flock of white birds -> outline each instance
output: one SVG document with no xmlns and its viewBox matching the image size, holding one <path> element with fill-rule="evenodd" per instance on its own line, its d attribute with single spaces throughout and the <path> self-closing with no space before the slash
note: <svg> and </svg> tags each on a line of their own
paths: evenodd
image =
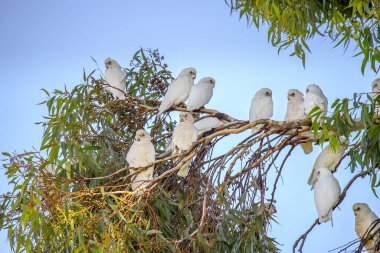
<svg viewBox="0 0 380 253">
<path fill-rule="evenodd" d="M 208 77 L 200 79 L 198 83 L 194 85 L 194 81 L 196 77 L 196 68 L 186 68 L 181 71 L 176 79 L 170 84 L 158 111 L 158 117 L 174 105 L 178 105 L 187 101 L 187 112 L 180 112 L 179 121 L 172 134 L 172 140 L 169 146 L 173 155 L 182 154 L 189 150 L 200 134 L 228 123 L 215 117 L 208 117 L 195 122 L 191 112 L 205 106 L 211 99 L 215 85 L 215 79 Z M 325 222 L 332 219 L 332 209 L 337 202 L 341 193 L 341 189 L 338 181 L 333 174 L 336 170 L 339 162 L 349 144 L 348 140 L 341 139 L 341 145 L 334 151 L 329 145 L 324 148 L 315 161 L 308 183 L 314 191 L 315 206 L 319 217 L 319 222 Z M 130 168 L 130 173 L 135 173 L 131 183 L 133 191 L 140 191 L 146 187 L 153 178 L 155 155 L 155 149 L 149 133 L 142 128 L 136 132 L 134 141 L 127 154 L 126 159 Z M 297 89 L 290 89 L 287 95 L 288 99 L 287 110 L 284 121 L 292 121 L 305 119 L 308 113 L 317 106 L 322 110 L 322 117 L 326 115 L 328 106 L 328 100 L 318 85 L 312 84 L 307 86 L 305 95 Z M 115 99 L 125 99 L 126 80 L 126 74 L 115 60 L 108 57 L 105 61 L 105 81 L 110 85 L 106 87 Z M 252 100 L 249 113 L 249 123 L 262 119 L 271 119 L 273 112 L 272 90 L 268 88 L 258 90 Z M 379 217 L 364 203 L 356 203 L 353 207 L 355 218 L 355 231 L 359 237 L 363 237 L 370 226 Z M 179 169 L 177 176 L 184 177 L 188 176 L 190 160 Z M 372 82 L 372 94 L 380 93 L 380 77 Z M 374 252 L 374 244 L 379 235 L 376 236 L 365 245 L 368 252 Z M 301 145 L 306 155 L 314 149 L 312 143 L 305 143 Z M 252 134 L 258 132 L 262 126 L 257 124 L 252 130 Z"/>
</svg>

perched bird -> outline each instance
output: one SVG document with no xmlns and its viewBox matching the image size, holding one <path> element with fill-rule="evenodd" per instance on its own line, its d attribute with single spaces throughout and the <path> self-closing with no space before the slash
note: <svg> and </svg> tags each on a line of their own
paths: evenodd
<svg viewBox="0 0 380 253">
<path fill-rule="evenodd" d="M 304 97 L 303 93 L 296 89 L 290 89 L 287 94 L 288 101 L 287 105 L 287 109 L 285 117 L 286 122 L 287 121 L 295 121 L 306 118 L 304 103 Z"/>
<path fill-rule="evenodd" d="M 372 92 L 371 96 L 373 100 L 377 98 L 380 93 L 380 78 L 375 79 L 372 83 Z M 380 107 L 379 105 L 375 105 L 375 114 L 378 118 L 380 115 Z"/>
<path fill-rule="evenodd" d="M 207 77 L 200 79 L 199 82 L 192 87 L 189 96 L 187 106 L 187 110 L 192 111 L 199 109 L 207 104 L 210 100 L 213 94 L 213 89 L 215 86 L 215 79 L 210 77 Z"/>
<path fill-rule="evenodd" d="M 304 97 L 303 93 L 296 89 L 290 89 L 288 92 L 288 98 L 287 109 L 285 117 L 285 121 L 294 121 L 301 120 L 306 118 L 304 103 Z M 305 154 L 308 154 L 312 152 L 313 148 L 313 146 L 311 142 L 307 142 L 309 143 L 302 143 L 301 146 Z"/>
<path fill-rule="evenodd" d="M 251 123 L 257 120 L 264 119 L 270 119 L 273 115 L 273 106 L 272 93 L 271 89 L 267 88 L 263 88 L 256 92 L 256 93 L 251 102 L 250 110 L 249 115 L 249 122 Z M 254 134 L 259 131 L 262 126 L 259 124 L 254 127 L 253 126 L 252 133 Z"/>
<path fill-rule="evenodd" d="M 327 98 L 319 86 L 315 84 L 311 84 L 307 86 L 306 93 L 304 101 L 305 109 L 305 113 L 308 114 L 317 106 L 318 107 L 322 110 L 325 111 L 319 116 L 322 117 L 326 116 L 328 106 L 328 102 Z"/>
<path fill-rule="evenodd" d="M 172 155 L 182 154 L 188 150 L 193 144 L 193 143 L 197 141 L 197 136 L 198 132 L 194 125 L 194 119 L 191 113 L 181 112 L 179 116 L 180 120 L 178 124 L 174 129 L 172 136 Z M 181 167 L 177 174 L 178 176 L 185 177 L 188 175 L 189 169 L 190 161 L 189 161 Z M 177 158 L 175 162 L 179 159 Z"/>
<path fill-rule="evenodd" d="M 120 64 L 119 66 L 118 62 L 110 58 L 106 58 L 104 62 L 106 67 L 105 74 L 105 80 L 110 86 L 106 87 L 109 92 L 112 93 L 113 97 L 117 99 L 125 99 L 125 96 L 123 92 L 125 91 L 126 87 L 126 73 L 122 70 Z"/>
<path fill-rule="evenodd" d="M 194 84 L 194 80 L 196 77 L 196 69 L 189 67 L 191 68 L 186 68 L 181 71 L 176 79 L 170 84 L 163 100 L 159 108 L 158 112 L 158 116 L 159 116 L 173 105 L 177 105 L 187 100 L 187 99 Z"/>
<path fill-rule="evenodd" d="M 363 238 L 367 237 L 370 233 L 371 235 L 380 228 L 380 222 L 375 227 L 374 221 L 378 220 L 379 218 L 369 207 L 366 203 L 357 203 L 353 205 L 353 209 L 355 217 L 355 231 L 358 237 Z M 374 237 L 365 244 L 365 247 L 369 253 L 380 252 L 380 244 L 376 246 L 379 248 L 375 249 L 375 242 L 379 241 L 379 232 Z"/>
<path fill-rule="evenodd" d="M 139 169 L 146 167 L 150 164 L 155 162 L 155 150 L 154 146 L 151 141 L 151 138 L 148 132 L 143 129 L 141 129 L 136 132 L 135 139 L 132 145 L 127 154 L 126 158 L 130 168 L 130 174 L 135 173 Z M 153 179 L 154 165 L 153 165 L 134 175 L 131 180 L 131 185 L 133 190 L 139 189 L 144 187 Z"/>
<path fill-rule="evenodd" d="M 319 223 L 326 222 L 332 218 L 332 209 L 334 205 L 338 200 L 341 190 L 340 186 L 337 180 L 329 169 L 323 167 L 316 170 L 317 180 L 314 186 L 314 198 L 315 204 L 319 218 Z"/>
<path fill-rule="evenodd" d="M 331 172 L 335 172 L 337 168 L 336 167 L 338 164 L 349 144 L 349 140 L 344 140 L 334 151 L 329 144 L 323 150 L 318 156 L 315 162 L 310 176 L 308 180 L 308 184 L 313 188 L 314 185 L 317 179 L 316 171 L 320 168 L 326 168 L 330 170 Z"/>
<path fill-rule="evenodd" d="M 216 117 L 208 117 L 201 119 L 193 124 L 194 125 L 198 132 L 198 135 L 200 135 L 204 132 L 209 131 L 214 128 L 216 128 L 224 125 L 228 123 L 227 121 L 221 120 Z"/>
</svg>

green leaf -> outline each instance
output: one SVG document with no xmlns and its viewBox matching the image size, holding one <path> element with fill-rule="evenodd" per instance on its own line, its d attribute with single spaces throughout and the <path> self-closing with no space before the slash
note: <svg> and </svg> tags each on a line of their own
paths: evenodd
<svg viewBox="0 0 380 253">
<path fill-rule="evenodd" d="M 50 162 L 54 163 L 58 156 L 59 149 L 60 149 L 59 145 L 53 145 L 55 146 L 51 147 L 49 156 L 49 160 Z"/>
<path fill-rule="evenodd" d="M 41 90 L 44 91 L 45 94 L 49 97 L 50 97 L 50 93 L 45 89 L 42 88 Z"/>
</svg>

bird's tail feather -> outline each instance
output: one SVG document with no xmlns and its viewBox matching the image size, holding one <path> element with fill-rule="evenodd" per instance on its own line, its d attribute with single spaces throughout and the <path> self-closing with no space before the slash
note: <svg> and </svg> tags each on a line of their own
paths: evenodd
<svg viewBox="0 0 380 253">
<path fill-rule="evenodd" d="M 312 142 L 308 142 L 306 143 L 302 143 L 301 146 L 305 154 L 308 154 L 312 152 L 313 150 L 313 146 Z"/>
<path fill-rule="evenodd" d="M 188 175 L 189 171 L 190 161 L 189 161 L 185 163 L 180 169 L 177 174 L 178 176 L 182 177 L 186 177 Z"/>
<path fill-rule="evenodd" d="M 135 176 L 132 180 L 131 184 L 132 188 L 133 191 L 138 190 L 143 190 L 149 183 L 153 178 L 153 174 L 154 166 L 152 166 L 141 172 L 136 175 Z"/>
<path fill-rule="evenodd" d="M 319 223 L 327 222 L 327 221 L 331 220 L 332 216 L 332 210 L 330 210 L 327 214 L 321 217 L 319 217 Z"/>
<path fill-rule="evenodd" d="M 251 134 L 255 134 L 260 131 L 260 130 L 262 126 L 262 124 L 257 124 L 259 125 L 254 126 L 251 131 L 253 133 Z"/>
<path fill-rule="evenodd" d="M 159 107 L 157 116 L 159 117 L 161 116 L 163 112 L 167 111 L 167 110 L 173 105 L 169 103 L 164 100 L 161 103 L 160 107 Z"/>
</svg>

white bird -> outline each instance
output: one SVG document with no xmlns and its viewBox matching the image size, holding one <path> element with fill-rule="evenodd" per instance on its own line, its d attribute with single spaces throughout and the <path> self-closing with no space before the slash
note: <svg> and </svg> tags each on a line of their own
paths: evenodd
<svg viewBox="0 0 380 253">
<path fill-rule="evenodd" d="M 372 92 L 371 96 L 373 100 L 377 98 L 380 93 L 380 78 L 375 79 L 372 83 Z M 375 105 L 375 114 L 378 118 L 380 115 L 380 107 L 379 105 Z"/>
<path fill-rule="evenodd" d="M 200 135 L 205 132 L 210 130 L 224 125 L 228 123 L 227 121 L 221 120 L 216 117 L 208 117 L 201 119 L 193 124 L 194 125 L 198 132 L 198 135 Z"/>
<path fill-rule="evenodd" d="M 122 70 L 120 64 L 119 66 L 118 62 L 110 58 L 106 58 L 104 62 L 106 68 L 105 73 L 105 80 L 110 86 L 106 87 L 108 91 L 112 94 L 114 98 L 119 99 L 125 99 L 125 96 L 123 92 L 125 91 L 126 87 L 126 73 Z"/>
<path fill-rule="evenodd" d="M 342 144 L 338 145 L 334 151 L 329 144 L 323 150 L 318 156 L 315 162 L 310 176 L 308 180 L 308 184 L 313 188 L 314 185 L 317 179 L 317 177 L 316 172 L 318 168 L 326 168 L 330 170 L 331 172 L 335 172 L 337 168 L 336 167 L 344 154 L 346 149 L 349 144 L 349 140 L 344 140 L 346 141 L 342 141 Z"/>
<path fill-rule="evenodd" d="M 200 79 L 199 82 L 192 87 L 189 96 L 187 106 L 187 110 L 192 111 L 199 109 L 207 104 L 210 100 L 213 94 L 213 89 L 215 86 L 215 79 L 210 77 L 207 77 Z"/>
<path fill-rule="evenodd" d="M 163 100 L 159 108 L 158 112 L 158 116 L 159 116 L 173 105 L 177 105 L 187 100 L 187 99 L 194 84 L 194 80 L 196 77 L 196 70 L 191 67 L 190 68 L 186 68 L 181 71 L 176 79 L 170 84 Z"/>
<path fill-rule="evenodd" d="M 332 209 L 334 205 L 338 201 L 341 190 L 340 186 L 337 180 L 329 169 L 323 167 L 316 170 L 317 180 L 314 186 L 314 198 L 315 204 L 319 218 L 319 223 L 326 222 L 332 218 Z"/>
<path fill-rule="evenodd" d="M 296 89 L 290 89 L 288 92 L 287 96 L 288 98 L 287 109 L 285 117 L 285 121 L 294 121 L 301 120 L 306 118 L 304 103 L 304 97 L 303 93 Z M 313 150 L 313 146 L 311 142 L 307 142 L 309 143 L 302 143 L 301 146 L 305 154 L 310 154 Z"/>
<path fill-rule="evenodd" d="M 182 154 L 183 153 L 190 149 L 193 143 L 197 141 L 197 136 L 198 132 L 194 125 L 194 119 L 191 113 L 181 112 L 179 117 L 180 121 L 174 129 L 172 136 L 172 155 Z M 181 167 L 177 174 L 178 176 L 185 177 L 188 175 L 189 170 L 190 160 Z M 175 162 L 179 159 L 177 158 Z"/>
<path fill-rule="evenodd" d="M 378 224 L 376 226 L 372 223 L 380 218 L 369 208 L 369 206 L 365 203 L 357 203 L 353 205 L 353 209 L 355 217 L 355 231 L 357 235 L 357 236 L 361 238 L 366 237 L 371 234 L 372 236 L 376 230 L 380 229 L 380 223 L 376 223 Z M 370 240 L 364 245 L 369 253 L 380 252 L 380 251 L 375 251 L 375 242 L 380 240 L 379 239 L 379 234 L 377 234 Z M 371 228 L 370 231 L 367 229 Z"/>
<path fill-rule="evenodd" d="M 319 116 L 322 117 L 326 116 L 328 105 L 328 100 L 319 86 L 315 84 L 311 84 L 307 86 L 306 93 L 304 101 L 305 109 L 305 113 L 308 114 L 317 106 L 324 112 Z"/>
<path fill-rule="evenodd" d="M 155 163 L 155 150 L 154 146 L 151 141 L 151 138 L 148 132 L 143 129 L 141 129 L 136 132 L 135 139 L 127 154 L 126 158 L 129 165 L 131 174 L 142 168 L 146 167 L 150 164 Z M 131 177 L 131 184 L 133 191 L 145 187 L 153 178 L 154 169 L 154 165 L 152 165 Z"/>
<path fill-rule="evenodd" d="M 272 93 L 271 89 L 267 88 L 263 88 L 256 92 L 256 93 L 251 102 L 250 110 L 249 115 L 249 122 L 251 123 L 257 120 L 264 119 L 270 119 L 273 115 L 273 106 Z M 252 133 L 254 134 L 258 131 L 259 131 L 262 126 L 263 125 L 259 124 L 254 127 L 253 126 Z"/>
</svg>

